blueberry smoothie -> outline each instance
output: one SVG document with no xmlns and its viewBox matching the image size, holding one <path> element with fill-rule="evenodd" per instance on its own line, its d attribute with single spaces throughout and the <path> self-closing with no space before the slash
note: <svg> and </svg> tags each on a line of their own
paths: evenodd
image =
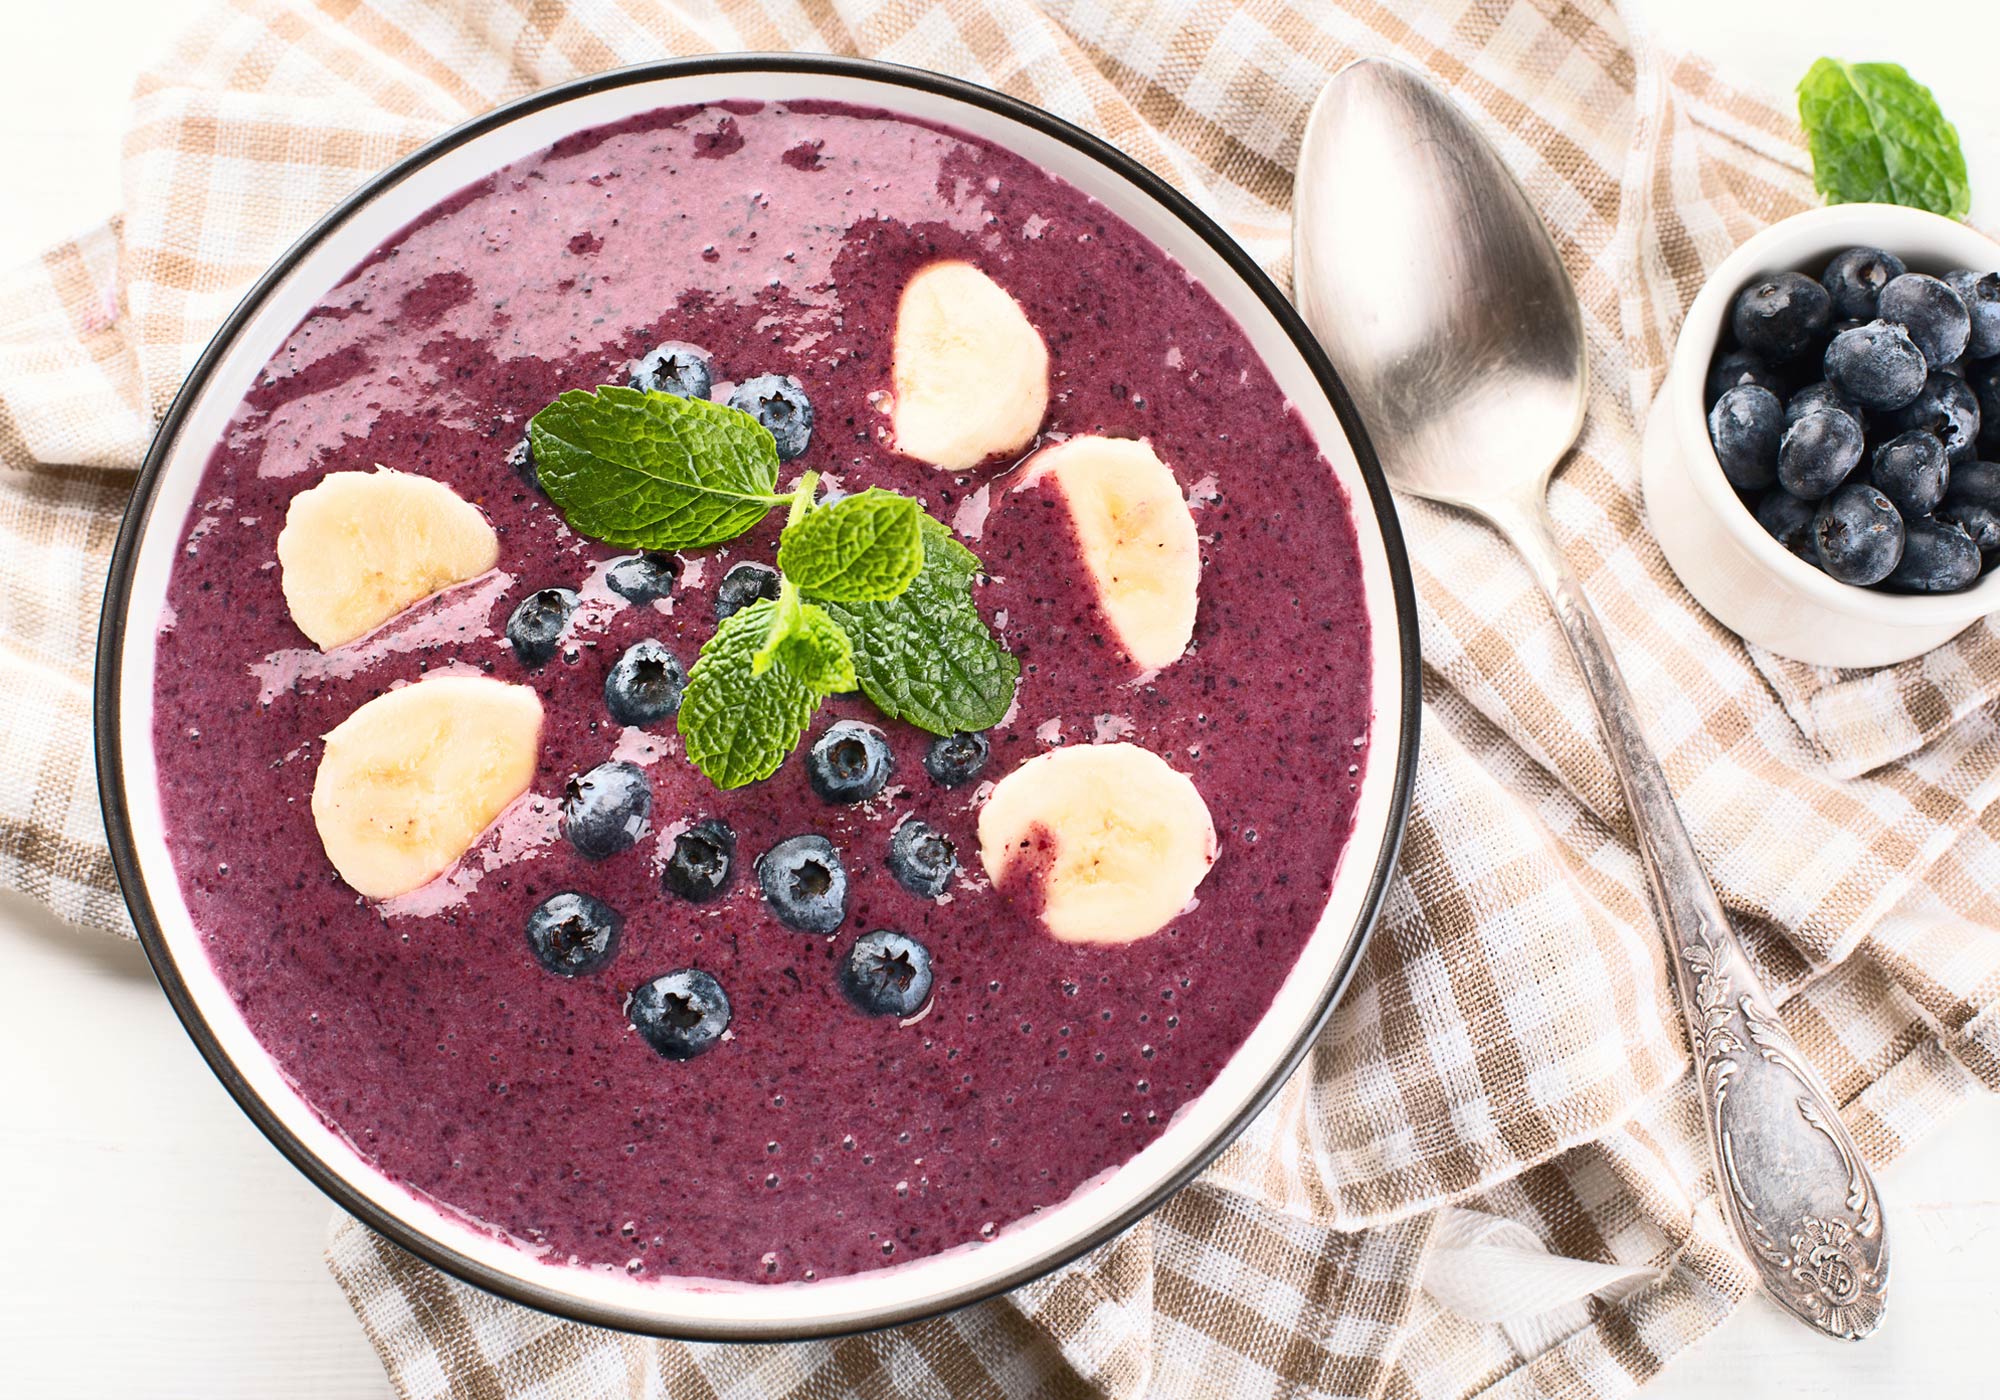
<svg viewBox="0 0 2000 1400">
<path fill-rule="evenodd" d="M 213 454 L 186 525 L 158 641 L 155 738 L 169 844 L 196 929 L 248 1023 L 309 1105 L 389 1178 L 552 1264 L 763 1284 L 848 1275 L 987 1240 L 1132 1157 L 1207 1087 L 1266 1010 L 1321 915 L 1349 832 L 1370 717 L 1369 631 L 1350 507 L 1308 431 L 1231 317 L 1179 265 L 1097 203 L 1024 159 L 959 131 L 843 104 L 740 102 L 664 110 L 578 133 L 446 199 L 378 250 L 304 319 L 254 383 Z M 977 610 L 1020 667 L 1011 707 L 982 735 L 944 741 L 847 693 L 820 705 L 801 744 L 769 778 L 724 790 L 694 767 L 656 691 L 677 686 L 729 610 L 767 592 L 784 509 L 724 545 L 650 556 L 572 530 L 521 448 L 529 419 L 566 391 L 686 372 L 692 355 L 708 382 L 670 386 L 720 402 L 766 375 L 796 383 L 812 417 L 780 479 L 811 471 L 836 492 L 900 491 L 978 556 Z M 333 732 L 369 701 L 490 678 L 541 704 L 525 788 L 442 875 L 402 894 L 370 898 L 341 876 L 315 831 L 315 791 Z M 1022 857 L 998 877 L 982 864 L 982 812 L 1024 766 L 1061 751 L 1136 748 L 1213 819 L 1206 875 L 1160 856 L 1170 907 L 1149 937 L 1101 938 L 1091 912 L 1056 909 L 1042 817 L 1022 818 Z M 380 468 L 448 487 L 498 544 L 447 586 L 352 640 L 316 647 L 281 586 L 279 536 L 298 497 L 334 474 Z M 942 263 L 974 267 L 1011 297 L 1046 347 L 1046 407 L 1028 448 L 956 468 L 917 459 L 896 422 L 898 306 L 917 275 Z M 1156 665 L 1107 608 L 1103 542 L 1036 477 L 1035 460 L 1092 438 L 1150 445 L 1191 522 L 1200 583 L 1190 646 Z M 583 779 L 610 764 L 645 793 L 617 795 L 605 831 L 565 819 Z M 845 900 L 815 879 L 771 889 L 769 871 L 803 852 L 831 851 Z M 863 956 L 923 977 L 857 987 L 851 970 Z M 710 985 L 727 995 L 726 1031 L 700 1017 Z M 530 601 L 550 590 L 555 612 L 539 634 Z"/>
</svg>

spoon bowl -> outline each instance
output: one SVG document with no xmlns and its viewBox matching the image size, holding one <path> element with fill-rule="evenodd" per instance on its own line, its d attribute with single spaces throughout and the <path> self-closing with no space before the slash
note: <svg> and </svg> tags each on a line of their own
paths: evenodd
<svg viewBox="0 0 2000 1400">
<path fill-rule="evenodd" d="M 1487 515 L 1492 507 L 1538 497 L 1583 424 L 1587 380 L 1586 353 L 1579 303 L 1556 248 L 1518 183 L 1489 143 L 1462 139 L 1470 125 L 1445 95 L 1416 72 L 1397 63 L 1370 59 L 1352 64 L 1329 84 L 1313 111 L 1302 145 L 1297 207 L 1295 258 L 1298 306 L 1342 371 L 1392 486 Z"/>
</svg>

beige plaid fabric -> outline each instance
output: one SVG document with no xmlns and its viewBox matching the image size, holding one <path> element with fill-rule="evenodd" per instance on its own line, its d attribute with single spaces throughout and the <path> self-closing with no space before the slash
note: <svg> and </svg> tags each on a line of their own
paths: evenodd
<svg viewBox="0 0 2000 1400">
<path fill-rule="evenodd" d="M 85 731 L 94 612 L 116 514 L 151 424 L 239 290 L 304 226 L 366 175 L 454 120 L 535 87 L 628 61 L 715 48 L 829 49 L 930 66 L 1002 88 L 1103 133 L 1208 204 L 1281 281 L 1286 278 L 1290 163 L 1315 89 L 1356 54 L 1395 54 L 1432 72 L 1493 137 L 1553 229 L 1583 298 L 1595 382 L 1587 429 L 1553 496 L 1561 538 L 1605 616 L 1704 859 L 1870 1159 L 1889 1162 L 1967 1091 L 2000 1088 L 1999 638 L 1984 624 L 1926 657 L 1875 673 L 1820 672 L 1751 651 L 1689 603 L 1647 533 L 1636 485 L 1640 420 L 1703 271 L 1759 225 L 1805 205 L 1810 189 L 1790 117 L 1720 85 L 1701 64 L 1663 54 L 1605 0 L 1248 0 L 575 0 L 238 0 L 214 13 L 138 86 L 126 148 L 124 216 L 0 284 L 0 763 L 0 877 L 73 920 L 123 930 L 96 811 Z M 336 1223 L 328 1259 L 403 1396 L 1302 1395 L 1625 1394 L 1729 1313 L 1750 1278 L 1717 1211 L 1662 951 L 1590 708 L 1541 597 L 1497 538 L 1464 516 L 1405 502 L 1426 662 L 1425 750 L 1405 855 L 1369 953 L 1333 1024 L 1275 1103 L 1199 1182 L 1110 1246 L 1008 1297 L 917 1326 L 822 1344 L 739 1348 L 654 1343 L 559 1322 L 504 1304 L 441 1276 L 347 1220 Z M 1435 1212 L 1447 1198 L 1517 1220 L 1566 1256 L 1651 1265 L 1657 1277 L 1538 1355 L 1444 1309 L 1418 1286 Z"/>
</svg>

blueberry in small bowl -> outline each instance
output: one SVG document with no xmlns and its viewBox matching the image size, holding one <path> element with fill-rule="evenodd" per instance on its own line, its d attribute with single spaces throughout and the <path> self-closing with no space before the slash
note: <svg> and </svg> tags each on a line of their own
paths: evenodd
<svg viewBox="0 0 2000 1400">
<path fill-rule="evenodd" d="M 1676 574 L 1708 611 L 1751 643 L 1812 664 L 1843 667 L 1883 665 L 1925 652 L 2000 606 L 2000 582 L 1989 567 L 2000 554 L 2000 464 L 2000 401 L 2000 245 L 1962 223 L 1900 206 L 1846 204 L 1807 211 L 1759 232 L 1719 265 L 1687 311 L 1642 459 L 1648 523 Z M 1772 400 L 1778 405 L 1776 453 L 1771 452 Z M 1827 316 L 1821 317 L 1809 280 L 1824 292 Z"/>
</svg>

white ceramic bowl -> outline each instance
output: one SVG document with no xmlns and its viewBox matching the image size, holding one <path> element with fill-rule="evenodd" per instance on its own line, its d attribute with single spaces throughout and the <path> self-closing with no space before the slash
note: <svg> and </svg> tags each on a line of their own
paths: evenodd
<svg viewBox="0 0 2000 1400">
<path fill-rule="evenodd" d="M 98 668 L 97 753 L 114 860 L 143 942 L 178 1013 L 219 1077 L 273 1142 L 342 1206 L 415 1253 L 475 1284 L 547 1311 L 631 1331 L 736 1340 L 816 1336 L 909 1320 L 984 1297 L 1050 1270 L 1128 1226 L 1208 1163 L 1266 1101 L 1302 1056 L 1352 971 L 1392 869 L 1408 804 L 1417 747 L 1419 672 L 1411 581 L 1388 491 L 1357 420 L 1319 348 L 1281 295 L 1222 231 L 1143 168 L 1095 138 L 1015 100 L 915 70 L 821 57 L 736 55 L 661 63 L 594 77 L 535 95 L 452 131 L 371 182 L 302 239 L 249 294 L 204 355 L 163 423 L 120 536 L 107 593 Z M 304 314 L 364 256 L 445 195 L 576 130 L 663 106 L 749 97 L 772 101 L 813 97 L 881 107 L 956 126 L 1016 151 L 1090 194 L 1183 264 L 1235 316 L 1314 435 L 1354 508 L 1367 610 L 1373 624 L 1372 740 L 1362 757 L 1356 823 L 1322 917 L 1268 1011 L 1208 1089 L 1139 1154 L 1065 1201 L 1002 1231 L 997 1238 L 863 1275 L 763 1287 L 629 1276 L 546 1264 L 380 1173 L 300 1097 L 253 1036 L 204 953 L 167 852 L 151 742 L 155 628 L 175 552 L 208 454 L 255 375 Z"/>
<path fill-rule="evenodd" d="M 1761 527 L 1722 474 L 1708 435 L 1704 384 L 1737 291 L 1756 278 L 1786 269 L 1817 275 L 1834 253 L 1855 245 L 1878 246 L 1899 255 L 1912 270 L 1937 274 L 1958 267 L 2000 271 L 2000 245 L 1967 225 L 1919 210 L 1879 204 L 1845 204 L 1810 210 L 1774 224 L 1745 242 L 1718 266 L 1693 302 L 1682 325 L 1667 378 L 1648 425 L 1642 479 L 1648 522 L 1677 576 L 1704 608 L 1742 638 L 1797 661 L 1836 667 L 1870 667 L 1898 662 L 1928 651 L 2000 607 L 2000 571 L 1993 571 L 1959 595 L 1892 595 L 1841 583 L 1791 554 Z"/>
</svg>

